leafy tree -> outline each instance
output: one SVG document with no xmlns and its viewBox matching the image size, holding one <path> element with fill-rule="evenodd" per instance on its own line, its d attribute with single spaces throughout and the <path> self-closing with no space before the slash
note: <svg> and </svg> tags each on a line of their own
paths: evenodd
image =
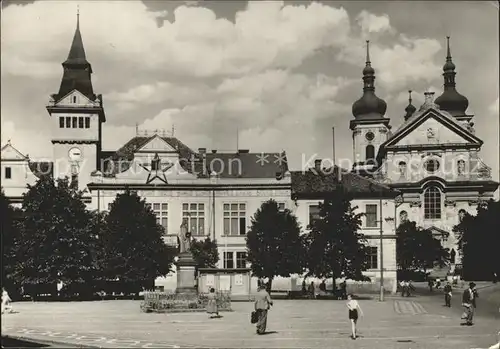
<svg viewBox="0 0 500 349">
<path fill-rule="evenodd" d="M 18 262 L 18 256 L 16 253 L 16 244 L 19 238 L 19 228 L 22 211 L 10 205 L 10 204 L 2 189 L 0 192 L 0 214 L 2 255 L 2 270 L 1 279 L 2 287 L 5 287 L 12 295 L 16 287 L 14 280 L 14 271 Z"/>
<path fill-rule="evenodd" d="M 338 189 L 333 195 L 319 204 L 320 209 L 319 218 L 314 220 L 310 226 L 310 232 L 306 235 L 307 255 L 306 266 L 308 270 L 308 274 L 320 278 L 332 278 L 335 290 L 335 279 L 344 273 L 347 278 L 358 280 L 364 280 L 362 273 L 367 268 L 366 253 L 366 241 L 363 235 L 359 233 L 363 213 L 355 213 L 356 207 L 352 207 L 347 193 L 342 189 Z"/>
<path fill-rule="evenodd" d="M 435 265 L 444 266 L 449 259 L 449 254 L 447 249 L 443 248 L 440 241 L 433 237 L 431 230 L 418 227 L 414 221 L 407 221 L 400 224 L 396 232 L 396 258 L 399 268 L 405 271 L 412 271 L 423 270 L 424 272 L 429 268 L 433 268 Z"/>
<path fill-rule="evenodd" d="M 458 239 L 458 248 L 462 255 L 463 275 L 466 280 L 491 280 L 494 273 L 500 276 L 500 263 L 498 257 L 498 246 L 500 246 L 500 235 L 497 228 L 500 224 L 500 201 L 496 201 L 490 200 L 479 205 L 475 216 L 466 213 L 460 223 L 454 227 L 454 231 Z"/>
<path fill-rule="evenodd" d="M 104 261 L 104 275 L 109 280 L 119 280 L 121 287 L 133 292 L 139 292 L 142 287 L 149 289 L 154 286 L 154 281 L 157 277 L 166 275 L 170 272 L 174 257 L 176 253 L 175 249 L 166 245 L 163 240 L 163 227 L 157 223 L 155 215 L 149 205 L 136 194 L 127 190 L 122 194 L 118 194 L 105 218 L 106 226 L 106 231 L 101 233 L 105 252 Z"/>
<path fill-rule="evenodd" d="M 270 200 L 262 204 L 251 219 L 251 226 L 246 238 L 247 251 L 247 259 L 251 264 L 252 274 L 260 278 L 269 278 L 267 286 L 270 291 L 273 279 L 277 276 L 287 277 L 294 273 L 298 273 L 302 272 L 303 248 L 300 235 L 301 229 L 296 217 L 287 209 L 281 212 L 275 200 Z"/>
<path fill-rule="evenodd" d="M 217 263 L 219 259 L 219 256 L 216 242 L 207 237 L 205 240 L 193 240 L 191 246 L 191 250 L 193 257 L 197 263 L 197 268 L 215 268 Z"/>
<path fill-rule="evenodd" d="M 24 195 L 22 204 L 24 216 L 20 231 L 19 242 L 15 253 L 22 257 L 16 271 L 17 282 L 27 288 L 28 293 L 36 293 L 37 288 L 62 282 L 67 288 L 80 287 L 79 293 L 89 292 L 92 285 L 94 272 L 93 261 L 94 236 L 89 233 L 89 226 L 90 216 L 82 200 L 81 192 L 71 189 L 67 179 L 59 179 L 55 182 L 51 176 L 42 176 L 34 186 L 28 186 L 28 190 Z"/>
</svg>

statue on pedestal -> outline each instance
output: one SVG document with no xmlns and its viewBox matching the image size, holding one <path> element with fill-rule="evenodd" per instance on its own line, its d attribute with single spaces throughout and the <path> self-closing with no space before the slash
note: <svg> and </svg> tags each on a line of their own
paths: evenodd
<svg viewBox="0 0 500 349">
<path fill-rule="evenodd" d="M 190 252 L 191 246 L 191 234 L 188 230 L 188 223 L 186 218 L 184 218 L 182 223 L 180 227 L 179 236 L 178 234 L 179 242 L 179 252 L 181 253 Z"/>
</svg>

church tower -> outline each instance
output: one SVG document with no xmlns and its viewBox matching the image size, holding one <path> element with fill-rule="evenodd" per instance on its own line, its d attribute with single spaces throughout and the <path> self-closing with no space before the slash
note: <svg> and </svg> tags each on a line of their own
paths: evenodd
<svg viewBox="0 0 500 349">
<path fill-rule="evenodd" d="M 102 96 L 94 93 L 91 79 L 92 69 L 91 64 L 87 61 L 79 25 L 79 14 L 77 14 L 77 21 L 76 28 L 67 59 L 62 63 L 63 69 L 63 74 L 58 94 L 51 94 L 47 110 L 49 114 L 52 133 L 54 172 L 55 177 L 69 177 L 73 186 L 81 190 L 85 189 L 90 180 L 90 173 L 100 168 L 100 163 L 102 124 L 106 121 L 103 107 Z"/>
<path fill-rule="evenodd" d="M 443 93 L 434 101 L 440 109 L 446 111 L 454 117 L 464 127 L 472 131 L 473 123 L 471 122 L 473 115 L 465 114 L 469 104 L 468 99 L 457 91 L 455 78 L 456 74 L 455 69 L 456 67 L 452 60 L 450 45 L 449 35 L 447 38 L 447 52 L 446 61 L 443 67 L 444 89 Z"/>
<path fill-rule="evenodd" d="M 380 145 L 387 140 L 390 128 L 389 123 L 389 118 L 384 118 L 387 107 L 386 102 L 375 95 L 375 71 L 371 65 L 369 51 L 369 41 L 367 41 L 366 54 L 366 65 L 363 71 L 363 96 L 352 105 L 352 113 L 355 119 L 350 121 L 350 129 L 352 130 L 353 138 L 354 165 L 353 170 L 357 171 L 370 170 L 376 163 L 376 158 Z"/>
</svg>

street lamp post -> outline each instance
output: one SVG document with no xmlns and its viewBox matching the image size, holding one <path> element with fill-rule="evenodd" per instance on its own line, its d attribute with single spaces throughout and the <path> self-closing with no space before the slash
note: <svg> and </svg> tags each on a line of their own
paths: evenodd
<svg viewBox="0 0 500 349">
<path fill-rule="evenodd" d="M 384 276 L 383 255 L 383 218 L 382 220 L 383 215 L 383 211 L 382 204 L 383 206 L 382 197 L 382 193 L 381 196 L 379 200 L 380 212 L 380 218 L 379 222 L 380 226 L 380 237 L 379 235 L 380 243 L 380 301 L 383 302 L 384 300 Z"/>
</svg>

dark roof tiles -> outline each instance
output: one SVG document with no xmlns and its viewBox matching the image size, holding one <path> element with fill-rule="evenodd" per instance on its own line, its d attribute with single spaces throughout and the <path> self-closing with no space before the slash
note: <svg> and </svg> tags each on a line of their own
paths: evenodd
<svg viewBox="0 0 500 349">
<path fill-rule="evenodd" d="M 291 191 L 292 197 L 305 199 L 310 198 L 323 198 L 333 194 L 339 189 L 345 190 L 357 199 L 380 197 L 387 198 L 396 197 L 399 193 L 387 186 L 370 179 L 361 176 L 357 174 L 335 166 L 335 168 L 328 168 L 319 173 L 314 170 L 296 171 L 291 172 L 291 178 L 292 184 Z"/>
</svg>

